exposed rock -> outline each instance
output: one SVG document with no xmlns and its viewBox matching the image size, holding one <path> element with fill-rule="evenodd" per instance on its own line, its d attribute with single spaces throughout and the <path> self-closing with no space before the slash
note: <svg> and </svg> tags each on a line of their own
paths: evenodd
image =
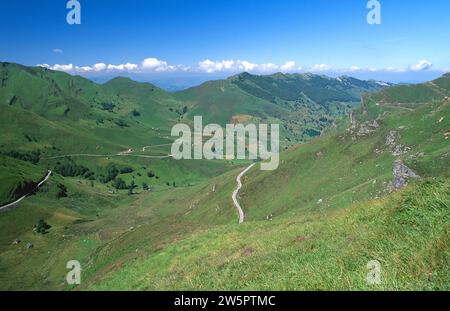
<svg viewBox="0 0 450 311">
<path fill-rule="evenodd" d="M 387 136 L 386 139 L 386 146 L 393 146 L 395 144 L 397 136 L 397 132 L 395 130 L 391 130 Z"/>
<path fill-rule="evenodd" d="M 394 170 L 394 176 L 398 177 L 411 178 L 420 178 L 420 176 L 416 174 L 413 170 L 409 168 L 404 164 L 403 164 L 401 160 L 396 160 L 394 163 L 394 167 L 393 172 Z"/>
<path fill-rule="evenodd" d="M 359 124 L 355 122 L 353 122 L 352 126 L 350 129 L 351 134 L 356 136 L 358 137 L 362 137 L 367 136 L 372 133 L 376 131 L 379 127 L 378 121 L 374 120 L 372 121 L 367 121 L 363 123 Z M 353 136 L 354 141 L 357 137 Z"/>
<path fill-rule="evenodd" d="M 398 144 L 397 145 L 397 141 L 400 137 L 400 135 L 395 130 L 391 130 L 387 136 L 385 145 L 388 147 L 392 155 L 397 156 L 403 155 L 404 154 L 408 152 L 411 148 L 403 146 L 404 145 Z"/>
<path fill-rule="evenodd" d="M 15 245 L 22 243 L 21 242 L 21 240 L 19 239 L 15 239 L 17 240 L 14 240 L 12 244 Z"/>
<path fill-rule="evenodd" d="M 408 167 L 400 160 L 396 160 L 394 163 L 393 169 L 394 181 L 390 183 L 389 182 L 388 189 L 389 192 L 406 187 L 408 184 L 408 179 L 411 178 L 420 178 L 420 176 L 413 171 L 413 170 Z"/>
<path fill-rule="evenodd" d="M 35 246 L 31 243 L 29 241 L 26 245 L 26 248 L 29 249 L 33 248 Z"/>
</svg>

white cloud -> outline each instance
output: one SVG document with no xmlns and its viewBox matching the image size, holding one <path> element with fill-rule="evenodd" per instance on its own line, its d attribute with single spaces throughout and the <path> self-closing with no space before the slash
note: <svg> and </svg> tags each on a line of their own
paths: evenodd
<svg viewBox="0 0 450 311">
<path fill-rule="evenodd" d="M 141 64 L 143 68 L 152 69 L 159 68 L 157 67 L 163 66 L 167 66 L 167 62 L 159 60 L 156 58 L 147 58 L 142 61 L 142 64 Z"/>
<path fill-rule="evenodd" d="M 209 73 L 216 72 L 214 71 L 220 70 L 216 64 L 216 62 L 214 62 L 208 59 L 199 62 L 198 65 L 200 69 L 201 70 L 206 72 Z"/>
<path fill-rule="evenodd" d="M 185 72 L 191 71 L 191 67 L 180 64 L 176 66 L 178 70 Z"/>
<path fill-rule="evenodd" d="M 280 66 L 272 63 L 267 63 L 259 64 L 255 63 L 245 60 L 229 60 L 215 61 L 208 59 L 198 62 L 198 70 L 208 73 L 221 72 L 225 71 L 234 72 L 242 71 L 255 72 L 261 72 L 265 73 L 272 72 L 276 72 L 277 70 L 281 70 L 285 72 L 292 71 L 296 71 L 296 63 L 293 61 L 287 61 L 284 65 Z"/>
<path fill-rule="evenodd" d="M 185 71 L 190 68 L 182 65 L 173 66 L 164 61 L 159 60 L 155 58 L 147 58 L 140 65 L 132 63 L 118 64 L 108 64 L 101 62 L 95 64 L 91 66 L 75 66 L 72 64 L 64 65 L 56 64 L 52 66 L 47 64 L 38 64 L 37 66 L 43 67 L 54 70 L 67 72 L 74 71 L 85 73 L 93 72 L 116 71 L 128 71 L 132 72 L 147 71 L 154 71 L 158 72 L 167 71 L 174 71 L 176 70 Z"/>
<path fill-rule="evenodd" d="M 269 62 L 260 64 L 245 60 L 235 60 L 231 59 L 216 61 L 208 59 L 198 62 L 197 66 L 191 67 L 180 64 L 176 65 L 171 65 L 166 61 L 151 57 L 145 59 L 140 63 L 136 63 L 108 64 L 104 62 L 100 62 L 92 65 L 78 66 L 71 64 L 57 64 L 53 65 L 45 64 L 36 65 L 54 70 L 69 72 L 90 73 L 113 72 L 131 72 L 135 73 L 154 72 L 203 72 L 207 73 L 222 72 L 236 73 L 245 71 L 255 73 L 268 74 L 278 72 L 276 71 L 287 72 L 324 72 L 345 73 L 378 72 L 398 73 L 407 72 L 416 72 L 430 69 L 434 65 L 425 58 L 416 64 L 408 67 L 388 67 L 382 68 L 366 67 L 362 68 L 355 65 L 341 68 L 331 66 L 327 64 L 316 64 L 308 68 L 304 68 L 297 65 L 295 61 L 288 61 L 281 65 Z"/>
<path fill-rule="evenodd" d="M 289 61 L 287 62 L 279 68 L 283 72 L 289 72 L 294 70 L 296 66 L 296 62 L 294 61 Z"/>
<path fill-rule="evenodd" d="M 106 70 L 107 66 L 105 63 L 96 63 L 98 64 L 94 64 L 92 68 L 93 70 L 93 71 L 97 72 Z"/>
<path fill-rule="evenodd" d="M 75 69 L 76 71 L 85 72 L 89 72 L 93 71 L 93 68 L 89 66 L 84 66 L 80 67 L 76 66 Z"/>
<path fill-rule="evenodd" d="M 242 61 L 238 60 L 238 64 L 239 64 L 238 68 L 241 70 L 248 71 L 253 71 L 258 68 L 258 64 L 252 63 L 248 61 Z"/>
<path fill-rule="evenodd" d="M 279 68 L 279 66 L 275 64 L 271 63 L 265 63 L 267 64 L 263 64 L 259 65 L 259 70 L 262 72 L 274 72 L 278 70 Z"/>
<path fill-rule="evenodd" d="M 383 69 L 377 71 L 383 71 L 388 72 L 399 73 L 407 71 L 403 68 L 396 67 L 390 66 L 391 67 L 387 67 Z"/>
<path fill-rule="evenodd" d="M 50 69 L 58 71 L 72 71 L 74 68 L 73 64 L 69 64 L 65 65 L 55 64 L 55 65 L 50 68 Z"/>
<path fill-rule="evenodd" d="M 311 67 L 310 71 L 313 72 L 320 72 L 327 71 L 331 69 L 331 66 L 330 66 L 326 64 L 316 64 L 312 67 Z"/>
<path fill-rule="evenodd" d="M 353 72 L 360 71 L 361 69 L 357 66 L 353 66 L 355 65 L 351 66 L 348 70 L 348 71 Z"/>
<path fill-rule="evenodd" d="M 139 66 L 137 64 L 127 63 L 126 64 L 122 64 L 116 65 L 110 64 L 107 66 L 107 70 L 114 71 L 132 71 L 137 70 Z"/>
<path fill-rule="evenodd" d="M 160 60 L 156 58 L 148 58 L 143 60 L 141 64 L 141 68 L 142 70 L 153 71 L 158 72 L 173 71 L 177 70 L 178 66 L 169 65 L 166 61 Z"/>
<path fill-rule="evenodd" d="M 203 71 L 208 73 L 212 73 L 218 71 L 230 71 L 235 70 L 238 65 L 239 67 L 239 63 L 232 60 L 213 61 L 209 59 L 206 59 L 198 63 L 198 70 Z"/>
<path fill-rule="evenodd" d="M 432 63 L 425 59 L 424 59 L 422 60 L 421 60 L 416 64 L 410 67 L 411 70 L 414 71 L 421 71 L 429 69 L 434 65 Z"/>
<path fill-rule="evenodd" d="M 52 50 L 54 52 L 52 53 L 62 54 L 64 51 L 62 49 L 56 48 Z"/>
</svg>

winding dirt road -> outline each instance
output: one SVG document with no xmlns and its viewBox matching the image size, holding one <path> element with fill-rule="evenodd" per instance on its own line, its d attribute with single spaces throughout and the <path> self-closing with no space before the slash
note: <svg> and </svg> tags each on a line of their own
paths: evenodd
<svg viewBox="0 0 450 311">
<path fill-rule="evenodd" d="M 37 186 L 30 192 L 21 197 L 15 201 L 13 202 L 0 207 L 0 212 L 2 212 L 8 210 L 8 209 L 13 207 L 19 203 L 28 196 L 32 193 L 34 192 L 42 186 L 50 177 L 52 173 L 52 171 L 48 170 L 47 174 L 43 180 L 39 182 Z"/>
<path fill-rule="evenodd" d="M 142 151 L 145 152 L 147 148 L 148 149 L 156 147 L 169 146 L 170 146 L 174 143 L 169 143 L 171 144 L 162 144 L 158 145 L 146 146 L 142 148 Z"/>
<path fill-rule="evenodd" d="M 170 154 L 166 155 L 145 155 L 133 154 L 134 150 L 130 148 L 124 151 L 120 152 L 116 154 L 70 154 L 54 156 L 47 157 L 43 157 L 40 159 L 45 160 L 56 159 L 68 157 L 101 157 L 105 158 L 121 156 L 124 157 L 124 156 L 141 158 L 156 159 L 164 159 L 173 157 L 174 156 Z M 155 147 L 168 146 L 172 144 L 162 144 L 158 145 L 148 146 L 142 147 L 142 151 L 145 152 L 146 150 L 147 149 Z"/>
<path fill-rule="evenodd" d="M 63 155 L 48 157 L 42 157 L 41 159 L 43 160 L 56 159 L 68 157 L 104 157 L 102 158 L 109 157 L 114 157 L 119 156 L 126 157 L 124 156 L 133 157 L 144 158 L 157 159 L 161 159 L 170 158 L 173 156 L 171 155 L 154 156 L 148 155 L 141 155 L 125 154 L 121 153 L 123 154 L 112 154 L 108 155 L 94 154 L 71 154 Z"/>
<path fill-rule="evenodd" d="M 232 199 L 238 211 L 239 215 L 239 224 L 242 224 L 244 221 L 245 215 L 238 201 L 237 200 L 237 196 L 239 192 L 239 191 L 242 187 L 242 185 L 241 178 L 257 163 L 252 163 L 252 164 L 239 174 L 236 179 L 237 184 L 237 188 L 235 190 L 232 195 Z"/>
</svg>

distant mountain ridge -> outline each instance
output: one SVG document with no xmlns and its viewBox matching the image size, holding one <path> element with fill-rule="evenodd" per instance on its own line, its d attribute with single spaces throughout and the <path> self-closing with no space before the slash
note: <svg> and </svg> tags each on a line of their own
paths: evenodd
<svg viewBox="0 0 450 311">
<path fill-rule="evenodd" d="M 237 121 L 258 123 L 263 122 L 279 123 L 282 127 L 282 144 L 287 145 L 306 141 L 319 134 L 339 118 L 346 115 L 350 108 L 358 104 L 362 94 L 382 89 L 384 86 L 374 81 L 364 81 L 349 77 L 333 78 L 311 74 L 276 74 L 264 76 L 258 76 L 247 73 L 242 73 L 223 80 L 210 81 L 180 92 L 170 93 L 150 83 L 139 83 L 128 78 L 116 77 L 103 84 L 97 84 L 82 77 L 40 67 L 30 67 L 4 62 L 0 64 L 0 103 L 14 109 L 23 109 L 59 124 L 75 126 L 83 129 L 116 127 L 133 129 L 137 126 L 170 129 L 171 125 L 179 121 L 191 122 L 193 115 L 202 115 L 206 122 L 224 124 Z"/>
<path fill-rule="evenodd" d="M 245 72 L 223 80 L 217 80 L 205 82 L 199 86 L 175 93 L 175 97 L 180 101 L 186 102 L 189 108 L 188 116 L 201 115 L 209 122 L 227 123 L 234 118 L 250 120 L 254 122 L 266 122 L 279 123 L 282 127 L 283 140 L 287 145 L 306 141 L 312 137 L 317 136 L 327 127 L 340 118 L 348 114 L 351 108 L 358 105 L 361 101 L 361 96 L 366 93 L 380 90 L 390 85 L 390 84 L 373 81 L 364 81 L 349 77 L 332 78 L 313 74 L 288 74 L 278 73 L 270 75 L 258 76 Z"/>
</svg>

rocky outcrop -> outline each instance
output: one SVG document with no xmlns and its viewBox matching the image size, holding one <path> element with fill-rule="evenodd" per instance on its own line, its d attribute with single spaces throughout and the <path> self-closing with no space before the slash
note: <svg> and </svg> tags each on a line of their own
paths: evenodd
<svg viewBox="0 0 450 311">
<path fill-rule="evenodd" d="M 411 150 L 410 149 L 410 148 L 398 143 L 397 142 L 400 137 L 400 135 L 397 131 L 393 130 L 391 130 L 388 135 L 387 135 L 385 144 L 389 149 L 392 155 L 395 156 L 399 156 L 404 154 Z"/>
<path fill-rule="evenodd" d="M 377 130 L 380 126 L 376 120 L 363 122 L 364 123 L 357 123 L 355 119 L 356 118 L 352 118 L 352 125 L 349 130 L 352 136 L 352 139 L 355 140 L 359 137 L 364 137 L 369 135 Z"/>
<path fill-rule="evenodd" d="M 387 190 L 390 192 L 406 187 L 408 184 L 408 180 L 411 178 L 420 178 L 420 176 L 413 171 L 413 170 L 408 167 L 400 160 L 396 160 L 394 163 L 393 168 L 394 181 L 390 182 Z"/>
</svg>

